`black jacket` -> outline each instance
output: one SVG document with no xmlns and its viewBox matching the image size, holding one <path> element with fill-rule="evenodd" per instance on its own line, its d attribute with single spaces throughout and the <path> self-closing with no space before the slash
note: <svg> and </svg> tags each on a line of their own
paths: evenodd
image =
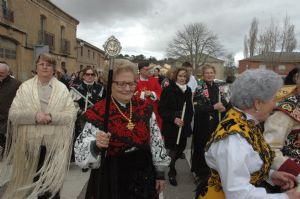
<svg viewBox="0 0 300 199">
<path fill-rule="evenodd" d="M 192 94 L 191 90 L 188 86 L 184 94 L 182 91 L 174 82 L 170 82 L 170 85 L 163 90 L 161 96 L 158 110 L 161 117 L 163 121 L 162 128 L 162 134 L 166 137 L 177 137 L 179 128 L 174 122 L 175 117 L 181 118 L 182 109 L 185 101 L 186 103 L 186 107 L 184 119 L 184 125 L 182 129 L 181 136 L 184 137 L 190 136 L 192 132 L 191 123 L 193 115 Z"/>
<path fill-rule="evenodd" d="M 205 82 L 201 82 L 203 83 L 199 85 L 198 86 L 195 92 L 194 101 L 195 114 L 194 121 L 194 136 L 198 137 L 197 134 L 201 134 L 201 139 L 206 143 L 212 133 L 216 128 L 219 122 L 219 112 L 216 110 L 214 110 L 213 105 L 217 103 L 219 100 L 219 85 L 215 83 L 209 84 Z M 221 113 L 221 117 L 224 117 L 227 111 L 231 108 L 231 104 L 227 102 L 223 96 L 221 94 L 221 101 L 226 109 L 226 112 Z"/>
</svg>

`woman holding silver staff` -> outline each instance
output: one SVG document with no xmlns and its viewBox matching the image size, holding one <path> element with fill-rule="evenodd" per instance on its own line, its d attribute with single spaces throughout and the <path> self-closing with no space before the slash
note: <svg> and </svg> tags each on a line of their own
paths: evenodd
<svg viewBox="0 0 300 199">
<path fill-rule="evenodd" d="M 191 127 L 191 123 L 193 115 L 192 94 L 191 89 L 186 85 L 189 80 L 187 70 L 186 68 L 176 68 L 170 81 L 170 85 L 163 90 L 160 101 L 158 111 L 163 120 L 162 129 L 162 134 L 164 135 L 166 147 L 169 151 L 169 155 L 171 158 L 170 169 L 168 175 L 170 184 L 177 187 L 175 164 L 177 160 L 183 152 L 186 146 L 187 141 L 187 137 L 191 135 L 192 131 Z M 182 119 L 182 113 L 184 105 L 186 103 L 184 116 Z M 179 136 L 179 143 L 176 143 L 178 136 Z M 181 127 L 181 135 L 179 135 L 179 131 Z"/>
<path fill-rule="evenodd" d="M 78 165 L 83 168 L 92 168 L 86 195 L 85 199 L 102 199 L 111 198 L 118 199 L 122 198 L 135 199 L 153 199 L 158 198 L 158 194 L 163 190 L 165 185 L 164 174 L 171 159 L 167 156 L 163 141 L 153 113 L 152 106 L 134 95 L 136 84 L 136 68 L 130 62 L 116 62 L 113 69 L 111 102 L 110 106 L 108 126 L 109 133 L 103 132 L 104 118 L 105 100 L 101 100 L 93 107 L 86 112 L 87 121 L 82 132 L 77 139 L 75 145 L 75 160 Z M 99 166 L 100 162 L 100 149 L 107 149 L 106 157 L 104 158 L 105 164 L 101 168 L 104 173 L 103 178 L 99 181 L 97 177 L 100 172 Z M 100 186 L 102 187 L 99 193 Z"/>
</svg>

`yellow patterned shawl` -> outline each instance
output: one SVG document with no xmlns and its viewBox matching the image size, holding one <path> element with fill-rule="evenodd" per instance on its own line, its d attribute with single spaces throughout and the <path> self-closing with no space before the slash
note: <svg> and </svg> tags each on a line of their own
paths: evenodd
<svg viewBox="0 0 300 199">
<path fill-rule="evenodd" d="M 254 125 L 254 121 L 247 121 L 245 115 L 235 109 L 230 109 L 224 118 L 218 126 L 216 130 L 212 135 L 212 137 L 207 144 L 206 148 L 206 152 L 210 146 L 213 142 L 217 142 L 228 137 L 229 136 L 234 134 L 238 134 L 245 138 L 252 147 L 254 151 L 257 151 L 263 161 L 263 165 L 260 170 L 253 173 L 251 175 L 250 183 L 254 185 L 258 185 L 267 178 L 274 155 L 269 146 L 264 140 L 263 135 L 261 131 L 258 127 Z M 219 175 L 217 171 L 211 169 L 211 175 L 208 181 L 208 187 L 209 192 L 215 192 L 214 194 L 208 193 L 211 195 L 217 196 L 218 195 L 224 195 L 222 190 L 221 180 Z M 212 198 L 210 197 L 204 197 L 199 198 Z M 218 193 L 217 192 L 222 192 L 222 194 Z"/>
<path fill-rule="evenodd" d="M 11 107 L 9 114 L 9 121 L 5 157 L 0 174 L 0 186 L 8 179 L 6 192 L 4 194 L 3 198 L 8 199 L 31 199 L 45 192 L 50 192 L 54 194 L 60 190 L 63 184 L 64 178 L 67 171 L 71 153 L 73 132 L 74 124 L 76 116 L 76 111 L 69 92 L 65 86 L 55 78 L 52 79 L 52 90 L 46 112 L 51 113 L 53 122 L 47 125 L 39 125 L 35 124 L 35 116 L 36 112 L 41 111 L 41 107 L 38 92 L 38 79 L 37 76 L 21 84 Z M 47 151 L 44 163 L 41 169 L 37 173 L 37 166 L 39 159 L 41 145 L 46 146 Z M 39 180 L 33 182 L 35 176 L 39 176 Z"/>
</svg>

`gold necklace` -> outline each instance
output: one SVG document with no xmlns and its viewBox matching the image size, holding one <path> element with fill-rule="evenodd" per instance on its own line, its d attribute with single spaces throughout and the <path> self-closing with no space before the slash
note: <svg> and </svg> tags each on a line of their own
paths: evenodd
<svg viewBox="0 0 300 199">
<path fill-rule="evenodd" d="M 130 99 L 130 111 L 129 116 L 130 114 L 129 118 L 122 112 L 112 96 L 111 95 L 112 101 L 121 115 L 122 116 L 128 121 L 127 128 L 128 130 L 132 131 L 135 126 L 135 125 L 132 121 L 132 102 Z"/>
</svg>

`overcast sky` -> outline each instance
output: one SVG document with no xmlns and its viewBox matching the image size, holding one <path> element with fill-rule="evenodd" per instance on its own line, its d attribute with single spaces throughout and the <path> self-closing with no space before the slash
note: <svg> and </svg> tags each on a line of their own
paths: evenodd
<svg viewBox="0 0 300 199">
<path fill-rule="evenodd" d="M 121 43 L 122 47 L 121 54 L 137 55 L 142 54 L 159 58 L 165 57 L 167 44 L 171 41 L 177 31 L 183 29 L 184 25 L 200 22 L 206 24 L 210 30 L 217 34 L 221 43 L 224 47 L 227 53 L 231 53 L 238 58 L 242 57 L 244 36 L 247 34 L 253 17 L 257 18 L 259 22 L 259 28 L 262 29 L 269 24 L 272 18 L 276 22 L 281 24 L 287 14 L 290 18 L 290 22 L 295 25 L 296 38 L 298 39 L 297 49 L 299 49 L 300 37 L 300 1 L 296 0 L 201 0 L 52 0 L 52 2 L 72 16 L 80 21 L 77 31 L 77 37 L 82 39 L 102 49 L 103 44 L 109 36 L 113 35 L 117 37 Z"/>
</svg>

